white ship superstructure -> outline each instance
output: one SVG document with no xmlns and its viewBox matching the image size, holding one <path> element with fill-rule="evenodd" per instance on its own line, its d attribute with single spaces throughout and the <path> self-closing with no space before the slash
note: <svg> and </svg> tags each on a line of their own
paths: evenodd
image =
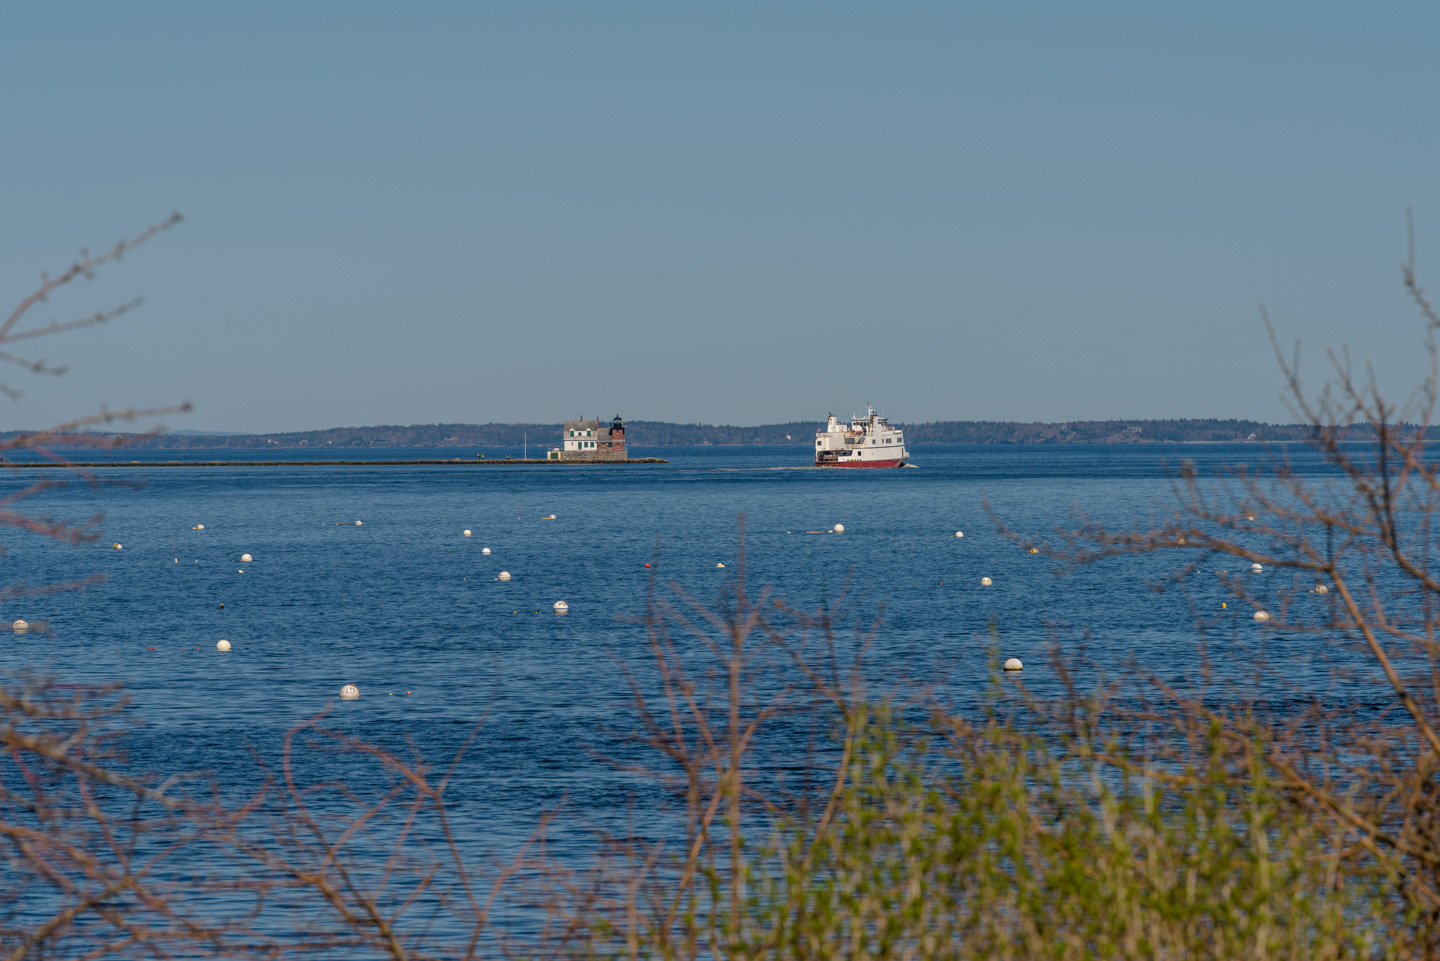
<svg viewBox="0 0 1440 961">
<path fill-rule="evenodd" d="M 908 458 L 902 430 L 889 425 L 887 419 L 878 415 L 868 403 L 865 418 L 853 417 L 848 425 L 841 422 L 833 413 L 829 415 L 826 426 L 816 431 L 815 465 L 827 467 L 902 467 Z"/>
</svg>

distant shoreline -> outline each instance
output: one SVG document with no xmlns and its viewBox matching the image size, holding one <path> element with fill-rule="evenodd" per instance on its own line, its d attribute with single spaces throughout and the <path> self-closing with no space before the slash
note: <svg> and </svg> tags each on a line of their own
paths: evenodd
<svg viewBox="0 0 1440 961">
<path fill-rule="evenodd" d="M 253 450 L 325 452 L 344 460 L 347 451 L 379 448 L 414 449 L 498 448 L 521 454 L 528 446 L 540 454 L 562 441 L 560 424 L 505 424 L 491 423 L 348 427 L 301 432 L 241 434 L 156 434 L 90 433 L 46 438 L 47 446 L 93 446 L 99 441 L 142 450 Z M 1312 440 L 1315 428 L 1302 424 L 1274 424 L 1247 420 L 1187 419 L 1183 420 L 1075 421 L 1061 423 L 974 421 L 946 421 L 900 424 L 911 447 L 941 444 L 1060 445 L 1184 443 L 1286 443 Z M 746 427 L 634 420 L 626 422 L 627 441 L 634 451 L 670 447 L 750 447 L 773 446 L 810 448 L 819 421 L 804 421 Z M 1374 440 L 1373 428 L 1363 425 L 1344 429 L 1342 440 Z M 11 431 L 0 434 L 0 440 L 23 436 L 26 432 Z M 1431 427 L 1426 435 L 1440 438 L 1440 428 Z"/>
</svg>

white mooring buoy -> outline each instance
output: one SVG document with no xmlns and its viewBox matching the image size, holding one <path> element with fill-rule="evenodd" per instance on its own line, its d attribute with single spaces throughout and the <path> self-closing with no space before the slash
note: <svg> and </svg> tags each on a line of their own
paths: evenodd
<svg viewBox="0 0 1440 961">
<path fill-rule="evenodd" d="M 242 563 L 249 563 L 253 561 L 252 555 L 248 553 L 242 554 L 240 559 Z"/>
<path fill-rule="evenodd" d="M 231 644 L 228 640 L 222 639 L 217 642 L 216 649 L 221 652 L 227 652 L 231 650 Z"/>
<path fill-rule="evenodd" d="M 833 528 L 833 532 L 839 534 L 844 533 L 845 529 L 843 524 L 836 524 Z"/>
<path fill-rule="evenodd" d="M 1315 589 L 1315 593 L 1320 594 L 1328 594 L 1328 589 L 1326 585 L 1322 583 L 1317 585 Z"/>
<path fill-rule="evenodd" d="M 464 537 L 472 537 L 472 531 L 468 529 L 464 529 L 462 533 Z"/>
<path fill-rule="evenodd" d="M 123 545 L 117 542 L 113 544 L 113 550 L 119 550 L 123 549 Z"/>
<path fill-rule="evenodd" d="M 1252 563 L 1249 570 L 1253 573 L 1259 573 L 1263 571 L 1263 566 L 1258 563 Z"/>
<path fill-rule="evenodd" d="M 491 555 L 491 550 L 487 547 L 481 550 L 482 555 Z"/>
<path fill-rule="evenodd" d="M 982 577 L 981 582 L 981 586 L 991 586 L 992 582 L 991 578 L 987 577 Z"/>
<path fill-rule="evenodd" d="M 204 524 L 200 524 L 195 526 L 194 530 L 204 530 L 205 528 Z"/>
<path fill-rule="evenodd" d="M 963 538 L 964 534 L 963 535 L 963 531 L 957 531 L 954 536 L 956 538 Z"/>
<path fill-rule="evenodd" d="M 340 690 L 339 695 L 341 699 L 350 700 L 360 698 L 360 692 L 357 686 L 353 684 L 346 684 Z"/>
<path fill-rule="evenodd" d="M 354 526 L 363 526 L 363 525 L 362 521 L 357 519 L 354 523 Z"/>
<path fill-rule="evenodd" d="M 511 580 L 511 574 L 507 571 L 501 571 L 499 574 L 497 579 L 501 581 L 507 581 Z"/>
<path fill-rule="evenodd" d="M 1253 619 L 1257 622 L 1266 622 L 1270 619 L 1270 615 L 1265 610 L 1257 610 L 1253 615 Z"/>
<path fill-rule="evenodd" d="M 1023 666 L 1022 662 L 1019 658 L 1011 657 L 1004 662 L 1003 669 L 1008 672 L 1018 672 L 1023 670 Z"/>
<path fill-rule="evenodd" d="M 720 562 L 717 562 L 716 567 L 718 569 L 722 569 L 726 567 L 727 566 Z"/>
<path fill-rule="evenodd" d="M 567 602 L 563 601 L 558 601 L 554 603 L 553 608 L 554 612 L 558 614 L 563 614 L 569 611 L 569 606 Z"/>
<path fill-rule="evenodd" d="M 17 619 L 12 624 L 12 631 L 17 634 L 22 634 L 28 632 L 29 628 L 28 622 L 22 619 Z"/>
</svg>

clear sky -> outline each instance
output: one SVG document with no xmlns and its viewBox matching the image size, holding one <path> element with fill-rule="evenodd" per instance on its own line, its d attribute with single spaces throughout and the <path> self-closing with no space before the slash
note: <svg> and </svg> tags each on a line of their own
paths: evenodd
<svg viewBox="0 0 1440 961">
<path fill-rule="evenodd" d="M 34 319 L 64 320 L 143 292 L 145 309 L 103 328 L 37 344 L 34 352 L 73 368 L 61 382 L 2 372 L 26 396 L 0 403 L 0 427 L 36 427 L 107 404 L 196 403 L 173 428 L 272 431 L 383 423 L 537 421 L 592 415 L 746 424 L 818 418 L 873 402 L 896 420 L 1205 417 L 1287 418 L 1258 307 L 1266 304 L 1284 340 L 1302 339 L 1310 382 L 1321 379 L 1324 346 L 1347 345 L 1397 390 L 1425 374 L 1421 326 L 1398 286 L 1407 206 L 1415 208 L 1421 270 L 1440 291 L 1440 6 L 1359 4 L 360 3 L 8 4 L 0 15 L 0 297 L 7 308 L 84 243 L 99 248 L 179 209 L 188 221 L 91 284 L 51 300 Z"/>
</svg>

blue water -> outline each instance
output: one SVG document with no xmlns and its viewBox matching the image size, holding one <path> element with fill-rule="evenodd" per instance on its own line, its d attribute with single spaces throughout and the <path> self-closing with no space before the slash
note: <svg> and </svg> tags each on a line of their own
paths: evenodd
<svg viewBox="0 0 1440 961">
<path fill-rule="evenodd" d="M 123 683 L 131 698 L 133 762 L 153 770 L 207 769 L 238 791 L 255 782 L 255 757 L 273 760 L 290 725 L 328 708 L 332 722 L 357 735 L 444 760 L 484 721 L 450 796 L 462 819 L 491 845 L 525 836 L 541 808 L 561 800 L 600 823 L 621 810 L 638 783 L 600 757 L 624 751 L 618 733 L 632 727 L 627 669 L 642 687 L 655 683 L 642 623 L 648 591 L 674 580 L 701 601 L 714 602 L 737 573 L 737 516 L 746 517 L 749 579 L 794 607 L 814 611 L 843 600 L 841 641 L 853 644 L 850 628 L 879 622 L 865 660 L 875 689 L 922 684 L 964 710 L 996 682 L 991 655 L 1025 660 L 1024 684 L 1042 696 L 1060 691 L 1046 654 L 1053 645 L 1094 662 L 1082 677 L 1139 669 L 1175 685 L 1196 683 L 1202 664 L 1191 605 L 1213 621 L 1203 646 L 1221 691 L 1284 702 L 1334 696 L 1333 668 L 1351 655 L 1304 636 L 1257 628 L 1208 569 L 1184 591 L 1156 589 L 1183 558 L 1139 555 L 1067 572 L 1000 536 L 984 505 L 1020 533 L 1042 537 L 1086 512 L 1118 528 L 1169 503 L 1170 471 L 1188 457 L 1207 471 L 1260 457 L 1256 445 L 1055 447 L 935 446 L 914 451 L 915 470 L 814 471 L 806 447 L 656 449 L 670 464 L 582 468 L 517 467 L 143 468 L 98 472 L 100 487 L 78 481 L 25 502 L 31 511 L 77 520 L 103 513 L 97 542 L 72 547 L 27 533 L 10 533 L 3 578 L 36 587 L 104 574 L 98 586 L 5 602 L 0 618 L 48 622 L 49 632 L 3 638 L 3 668 L 48 670 L 70 683 Z M 1295 603 L 1324 603 L 1284 574 L 1267 572 L 1253 582 L 1261 593 L 1299 589 Z M 117 460 L 231 459 L 232 452 L 125 451 Z M 1295 470 L 1320 476 L 1327 470 L 1307 451 L 1295 450 Z M 35 480 L 32 471 L 0 473 L 6 495 Z M 365 451 L 367 458 L 414 458 L 417 451 Z M 335 700 L 345 682 L 361 687 L 360 701 Z M 425 457 L 474 459 L 467 450 L 421 452 Z M 570 604 L 567 616 L 550 613 L 557 599 Z"/>
</svg>

